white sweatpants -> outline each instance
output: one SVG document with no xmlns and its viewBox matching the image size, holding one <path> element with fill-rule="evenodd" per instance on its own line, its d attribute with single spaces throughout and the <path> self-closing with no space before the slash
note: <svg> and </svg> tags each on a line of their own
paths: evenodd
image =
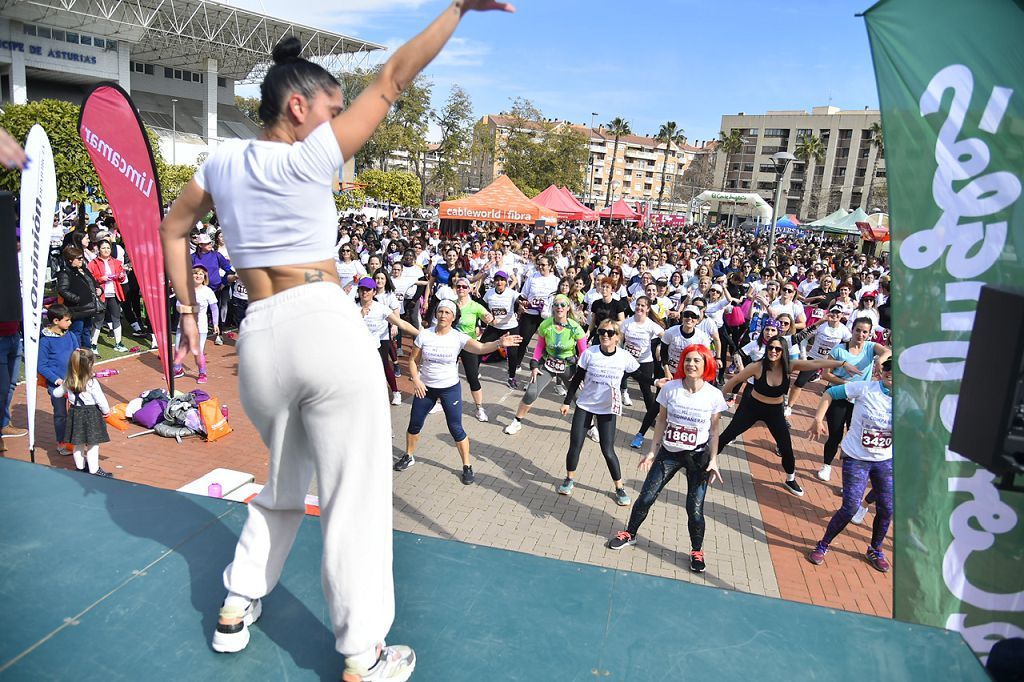
<svg viewBox="0 0 1024 682">
<path fill-rule="evenodd" d="M 304 515 L 304 502 L 314 469 L 317 475 L 323 542 L 322 581 L 339 653 L 349 656 L 366 652 L 384 640 L 393 621 L 391 425 L 387 387 L 377 349 L 353 301 L 334 283 L 315 283 L 294 288 L 250 304 L 238 339 L 240 396 L 244 408 L 270 452 L 267 486 L 249 504 L 249 515 L 238 542 L 233 562 L 224 571 L 224 583 L 229 591 L 253 599 L 263 597 L 275 587 Z"/>
</svg>

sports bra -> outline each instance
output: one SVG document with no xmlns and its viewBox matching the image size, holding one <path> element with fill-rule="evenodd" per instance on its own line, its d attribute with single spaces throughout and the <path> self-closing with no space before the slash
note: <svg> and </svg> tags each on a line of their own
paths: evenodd
<svg viewBox="0 0 1024 682">
<path fill-rule="evenodd" d="M 762 372 L 760 377 L 755 379 L 753 387 L 758 393 L 765 397 L 772 398 L 784 397 L 788 393 L 790 386 L 790 378 L 788 374 L 784 373 L 783 380 L 781 384 L 777 386 L 770 386 L 767 382 L 768 367 L 762 362 Z"/>
</svg>

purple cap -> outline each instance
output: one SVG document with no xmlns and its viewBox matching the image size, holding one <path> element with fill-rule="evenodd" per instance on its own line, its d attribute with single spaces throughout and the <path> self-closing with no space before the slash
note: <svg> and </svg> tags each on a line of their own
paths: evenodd
<svg viewBox="0 0 1024 682">
<path fill-rule="evenodd" d="M 365 277 L 360 279 L 358 283 L 358 287 L 371 290 L 377 290 L 377 284 L 375 279 L 369 277 Z"/>
<path fill-rule="evenodd" d="M 496 279 L 500 278 L 503 279 L 508 280 L 509 278 L 508 274 L 504 271 L 503 270 L 499 270 L 494 274 L 493 278 Z"/>
</svg>

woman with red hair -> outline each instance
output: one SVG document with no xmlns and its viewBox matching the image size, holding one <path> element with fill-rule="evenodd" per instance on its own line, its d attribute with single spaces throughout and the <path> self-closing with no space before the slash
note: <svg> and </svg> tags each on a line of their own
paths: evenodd
<svg viewBox="0 0 1024 682">
<path fill-rule="evenodd" d="M 632 509 L 626 530 L 619 532 L 609 543 L 609 548 L 617 550 L 635 544 L 638 530 L 661 491 L 680 470 L 685 470 L 687 485 L 686 507 L 691 544 L 690 567 L 693 572 L 704 572 L 706 565 L 702 549 L 705 527 L 703 508 L 707 487 L 722 478 L 717 465 L 719 422 L 719 414 L 728 409 L 722 392 L 712 385 L 717 373 L 717 363 L 709 348 L 699 343 L 684 348 L 673 379 L 664 385 L 656 400 L 661 406 L 656 421 L 651 451 L 639 462 L 638 469 L 647 473 L 643 488 Z"/>
</svg>

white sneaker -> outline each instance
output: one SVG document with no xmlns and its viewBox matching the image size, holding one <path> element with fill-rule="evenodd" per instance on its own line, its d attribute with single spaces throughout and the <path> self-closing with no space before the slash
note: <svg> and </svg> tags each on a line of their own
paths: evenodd
<svg viewBox="0 0 1024 682">
<path fill-rule="evenodd" d="M 792 409 L 791 407 L 787 405 L 784 409 L 784 417 L 789 418 L 792 414 Z"/>
<path fill-rule="evenodd" d="M 258 620 L 261 614 L 261 600 L 257 599 L 250 602 L 248 606 L 243 610 L 238 607 L 223 606 L 220 611 L 220 617 L 232 619 L 240 619 L 239 623 L 232 625 L 222 625 L 218 623 L 211 644 L 214 650 L 221 653 L 235 653 L 241 651 L 248 645 L 250 638 L 249 627 Z"/>
<path fill-rule="evenodd" d="M 851 519 L 853 523 L 858 524 L 862 523 L 869 510 L 869 507 L 860 506 L 857 511 Z"/>
<path fill-rule="evenodd" d="M 485 410 L 482 406 L 478 406 L 476 412 L 476 416 L 479 422 L 488 422 L 489 420 L 488 416 L 485 411 Z"/>
<path fill-rule="evenodd" d="M 428 414 L 435 414 L 443 411 L 443 408 L 440 402 L 436 402 L 434 406 L 429 412 Z"/>
<path fill-rule="evenodd" d="M 559 383 L 556 383 L 554 390 L 555 394 L 559 396 L 563 396 L 567 395 L 567 391 L 566 387 Z"/>
<path fill-rule="evenodd" d="M 400 392 L 396 391 L 392 393 L 392 397 L 391 404 L 396 406 L 402 404 L 402 396 Z"/>
<path fill-rule="evenodd" d="M 624 406 L 632 406 L 633 402 L 629 394 L 628 389 L 623 389 L 621 394 L 622 398 L 622 402 Z"/>
<path fill-rule="evenodd" d="M 821 480 L 826 482 L 830 480 L 831 471 L 832 467 L 826 464 L 819 469 L 817 473 L 817 477 Z"/>
<path fill-rule="evenodd" d="M 600 443 L 600 439 L 598 431 L 595 425 L 590 428 L 587 433 L 587 437 L 596 443 Z"/>
<path fill-rule="evenodd" d="M 517 419 L 515 419 L 506 426 L 502 431 L 507 435 L 514 435 L 519 432 L 522 428 L 522 423 Z"/>
<path fill-rule="evenodd" d="M 366 669 L 351 663 L 346 658 L 345 674 L 352 676 L 358 676 L 362 682 L 388 681 L 393 682 L 404 682 L 410 678 L 415 668 L 416 662 L 416 657 L 414 652 L 410 647 L 402 645 L 389 645 L 384 647 L 376 663 L 372 668 Z"/>
</svg>

